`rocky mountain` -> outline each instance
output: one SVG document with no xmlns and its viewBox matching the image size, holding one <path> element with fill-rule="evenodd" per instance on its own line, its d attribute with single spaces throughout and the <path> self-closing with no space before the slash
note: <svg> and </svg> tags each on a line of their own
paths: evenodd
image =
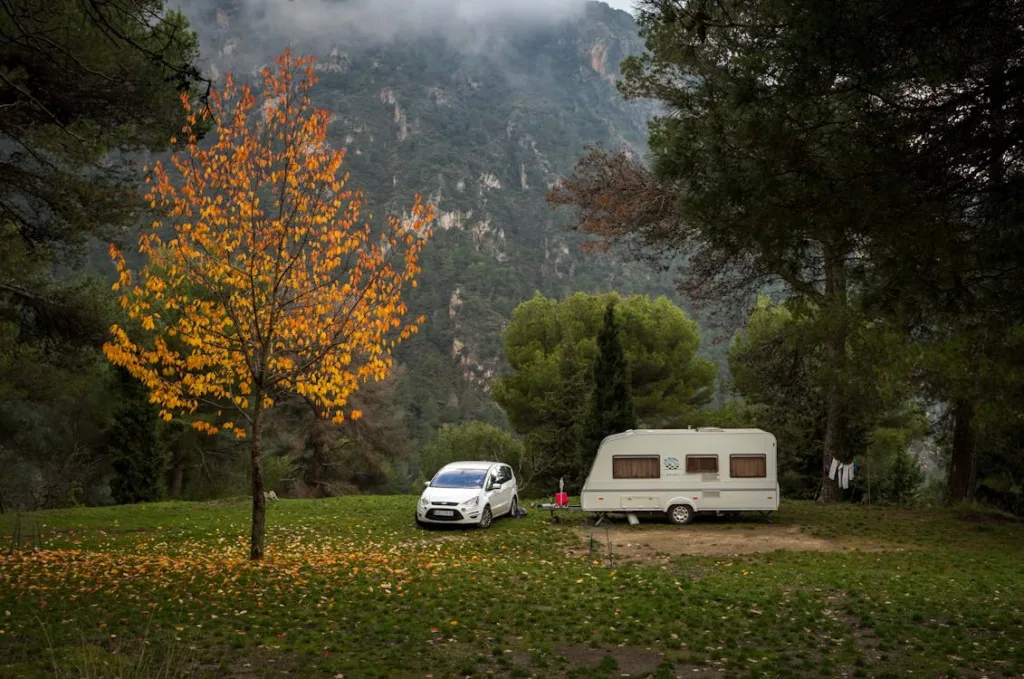
<svg viewBox="0 0 1024 679">
<path fill-rule="evenodd" d="M 413 311 L 428 316 L 421 333 L 401 348 L 399 359 L 408 369 L 401 392 L 409 410 L 413 438 L 424 439 L 441 423 L 473 418 L 500 423 L 503 417 L 487 395 L 491 381 L 502 368 L 501 330 L 514 307 L 537 292 L 560 297 L 576 291 L 672 294 L 671 282 L 647 267 L 610 258 L 586 258 L 578 252 L 580 239 L 566 228 L 573 215 L 554 211 L 544 201 L 545 193 L 591 144 L 628 145 L 643 154 L 651 106 L 623 101 L 614 85 L 622 58 L 643 48 L 632 16 L 597 2 L 562 7 L 555 15 L 537 5 L 535 15 L 470 12 L 457 0 L 383 0 L 378 4 L 292 0 L 197 0 L 183 7 L 199 31 L 208 70 L 215 75 L 253 73 L 288 44 L 298 53 L 316 53 L 320 79 L 313 100 L 333 113 L 330 143 L 347 148 L 351 185 L 363 188 L 377 217 L 409 207 L 416 192 L 426 195 L 439 209 L 434 238 L 424 256 L 420 286 L 410 300 Z"/>
</svg>

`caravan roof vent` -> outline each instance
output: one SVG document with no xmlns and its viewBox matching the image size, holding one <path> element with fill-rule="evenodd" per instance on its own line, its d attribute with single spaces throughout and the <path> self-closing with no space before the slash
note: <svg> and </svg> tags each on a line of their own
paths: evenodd
<svg viewBox="0 0 1024 679">
<path fill-rule="evenodd" d="M 697 431 L 717 432 L 721 432 L 724 430 L 719 427 L 714 427 L 707 426 L 703 427 L 697 427 Z"/>
</svg>

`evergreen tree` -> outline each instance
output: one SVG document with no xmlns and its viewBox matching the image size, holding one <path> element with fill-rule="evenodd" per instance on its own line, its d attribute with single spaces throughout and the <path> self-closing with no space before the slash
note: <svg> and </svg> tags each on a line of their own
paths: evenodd
<svg viewBox="0 0 1024 679">
<path fill-rule="evenodd" d="M 198 38 L 181 12 L 165 9 L 162 0 L 19 0 L 0 4 L 0 75 L 4 84 L 0 91 L 4 112 L 0 122 L 0 222 L 12 224 L 27 243 L 67 250 L 83 243 L 88 235 L 116 233 L 111 227 L 135 223 L 141 197 L 136 187 L 139 179 L 133 156 L 141 151 L 164 149 L 186 119 L 178 99 L 186 93 L 197 108 L 210 83 L 198 71 Z"/>
<path fill-rule="evenodd" d="M 587 398 L 587 387 L 591 386 L 585 372 L 577 370 L 579 359 L 576 345 L 570 341 L 565 346 L 559 366 L 559 372 L 561 384 L 552 408 L 559 414 L 554 418 L 557 432 L 557 443 L 562 454 L 560 464 L 556 464 L 558 475 L 565 474 L 567 482 L 574 488 L 581 488 L 589 469 L 590 457 L 584 449 L 584 429 L 576 413 L 586 412 Z"/>
<path fill-rule="evenodd" d="M 918 462 L 909 451 L 904 449 L 897 452 L 890 470 L 893 498 L 901 505 L 910 500 L 924 481 L 925 475 Z"/>
<path fill-rule="evenodd" d="M 551 195 L 552 202 L 580 207 L 579 229 L 605 240 L 637 244 L 645 256 L 686 257 L 682 286 L 697 300 L 720 302 L 726 293 L 753 291 L 767 284 L 820 310 L 818 346 L 826 401 L 820 465 L 823 500 L 839 500 L 838 486 L 826 476 L 832 458 L 850 461 L 855 430 L 849 414 L 860 404 L 847 385 L 858 379 L 861 366 L 850 360 L 861 304 L 882 321 L 897 321 L 918 341 L 923 336 L 937 354 L 954 360 L 928 359 L 925 380 L 929 396 L 949 406 L 955 424 L 948 501 L 969 501 L 975 483 L 978 429 L 992 403 L 1006 400 L 997 379 L 993 387 L 977 375 L 1011 371 L 1016 351 L 1004 359 L 1006 345 L 1024 305 L 1020 229 L 1024 180 L 1019 122 L 1024 110 L 1020 3 L 998 0 L 990 3 L 816 2 L 641 0 L 638 15 L 648 53 L 625 59 L 620 89 L 628 98 L 660 100 L 667 111 L 651 122 L 649 170 L 624 153 L 591 152 Z M 987 369 L 997 361 L 1009 364 L 998 370 Z"/>
<path fill-rule="evenodd" d="M 537 404 L 538 410 L 546 413 L 544 425 L 529 430 L 525 438 L 526 453 L 536 480 L 546 490 L 556 487 L 557 481 L 563 478 L 570 492 L 582 487 L 592 458 L 585 450 L 585 425 L 588 420 L 587 399 L 592 388 L 591 379 L 586 370 L 580 370 L 581 358 L 574 342 L 566 342 L 559 350 L 557 360 L 558 379 L 552 390 L 541 394 Z"/>
<path fill-rule="evenodd" d="M 166 494 L 165 476 L 169 466 L 169 455 L 159 436 L 159 419 L 157 409 L 148 401 L 148 393 L 141 383 L 122 373 L 121 378 L 123 405 L 117 413 L 110 431 L 108 448 L 113 455 L 112 465 L 116 473 L 111 482 L 112 495 L 118 504 L 126 504 L 162 500 Z"/>
<path fill-rule="evenodd" d="M 636 412 L 631 388 L 629 370 L 615 317 L 615 301 L 610 301 L 606 309 L 603 326 L 598 336 L 598 355 L 594 365 L 594 384 L 591 398 L 587 437 L 590 454 L 594 454 L 601 441 L 608 435 L 637 428 Z"/>
</svg>

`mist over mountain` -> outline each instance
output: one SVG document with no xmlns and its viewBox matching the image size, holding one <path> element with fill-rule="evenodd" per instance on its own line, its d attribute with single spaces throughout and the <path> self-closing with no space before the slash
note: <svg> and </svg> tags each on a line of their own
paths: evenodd
<svg viewBox="0 0 1024 679">
<path fill-rule="evenodd" d="M 295 52 L 316 54 L 319 82 L 312 95 L 315 104 L 332 111 L 328 142 L 347 149 L 346 170 L 351 171 L 351 186 L 362 187 L 377 218 L 409 208 L 416 193 L 425 194 L 439 209 L 434 238 L 424 253 L 420 286 L 410 298 L 411 311 L 428 316 L 420 334 L 401 347 L 398 358 L 408 368 L 402 390 L 414 439 L 427 439 L 439 424 L 476 418 L 501 424 L 503 417 L 486 392 L 503 365 L 500 334 L 513 308 L 537 292 L 560 298 L 576 291 L 673 294 L 671 281 L 646 266 L 609 257 L 585 258 L 578 251 L 580 238 L 568 230 L 571 213 L 553 211 L 544 201 L 545 192 L 567 173 L 589 145 L 628 146 L 641 156 L 646 151 L 646 124 L 653 110 L 649 104 L 624 101 L 614 88 L 622 58 L 643 50 L 633 16 L 602 3 L 559 0 L 480 2 L 459 0 L 190 0 L 180 5 L 200 33 L 204 66 L 216 77 L 229 70 L 245 77 L 290 45 Z"/>
<path fill-rule="evenodd" d="M 526 30 L 582 17 L 586 8 L 586 0 L 498 0 L 483 2 L 472 0 L 239 0 L 222 6 L 236 16 L 244 16 L 249 27 L 260 34 L 286 38 L 295 42 L 319 39 L 324 36 L 355 35 L 381 40 L 444 36 L 458 40 L 472 33 L 505 33 L 517 30 Z M 188 14 L 200 13 L 211 4 L 205 0 L 189 0 L 181 5 Z"/>
<path fill-rule="evenodd" d="M 400 43 L 425 39 L 441 39 L 449 46 L 465 52 L 492 53 L 509 41 L 537 31 L 583 20 L 587 15 L 589 0 L 492 0 L 483 3 L 476 0 L 184 0 L 173 5 L 186 13 L 200 30 L 205 46 L 219 49 L 213 29 L 227 18 L 244 23 L 248 34 L 245 44 L 231 46 L 232 63 L 259 62 L 266 52 L 277 53 L 287 44 L 299 51 L 315 50 L 339 43 L 369 45 L 384 45 L 393 41 Z"/>
</svg>

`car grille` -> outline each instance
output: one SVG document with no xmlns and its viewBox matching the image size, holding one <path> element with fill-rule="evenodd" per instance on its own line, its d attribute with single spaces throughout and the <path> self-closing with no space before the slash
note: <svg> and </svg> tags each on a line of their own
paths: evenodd
<svg viewBox="0 0 1024 679">
<path fill-rule="evenodd" d="M 426 514 L 426 518 L 438 521 L 458 521 L 464 518 L 461 512 L 455 510 L 452 516 L 438 515 L 437 512 L 439 510 L 431 509 Z"/>
<path fill-rule="evenodd" d="M 438 502 L 436 501 L 431 503 L 434 506 L 446 506 L 444 507 L 453 506 L 451 507 L 457 506 L 458 502 Z"/>
</svg>

